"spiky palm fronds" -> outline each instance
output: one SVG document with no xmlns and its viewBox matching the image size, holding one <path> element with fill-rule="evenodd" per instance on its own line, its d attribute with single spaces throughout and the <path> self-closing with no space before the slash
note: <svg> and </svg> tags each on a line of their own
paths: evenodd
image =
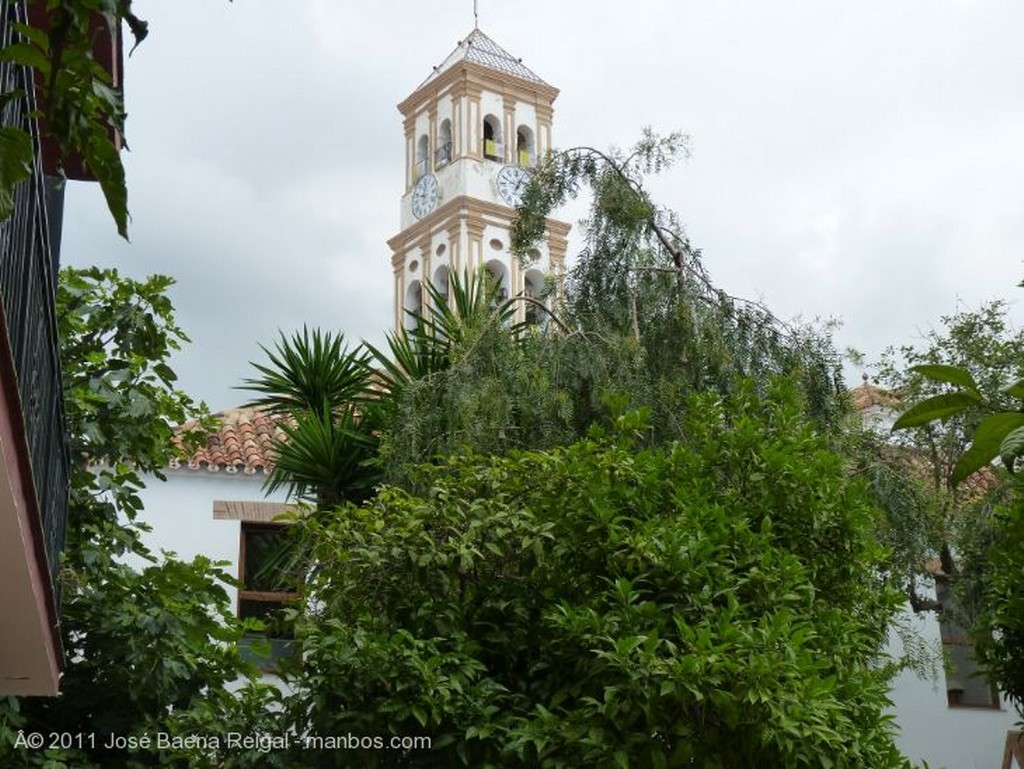
<svg viewBox="0 0 1024 769">
<path fill-rule="evenodd" d="M 345 501 L 359 503 L 369 496 L 379 477 L 378 471 L 371 465 L 379 442 L 362 418 L 351 408 L 331 410 L 325 407 L 319 411 L 310 410 L 293 414 L 294 421 L 281 425 L 286 437 L 274 447 L 275 466 L 267 485 L 270 492 L 283 488 L 296 498 L 313 502 L 320 508 L 333 506 Z"/>
<path fill-rule="evenodd" d="M 425 314 L 409 311 L 413 324 L 387 335 L 388 351 L 384 352 L 370 344 L 365 344 L 378 366 L 383 382 L 383 397 L 396 399 L 402 387 L 410 382 L 447 369 L 451 366 L 453 354 L 486 329 L 506 325 L 516 334 L 520 326 L 510 326 L 514 313 L 514 298 L 501 300 L 500 285 L 484 270 L 478 270 L 472 276 L 453 274 L 448 296 L 429 283 L 425 286 L 428 296 L 428 308 Z"/>
<path fill-rule="evenodd" d="M 240 388 L 262 394 L 246 405 L 260 407 L 271 413 L 292 415 L 305 410 L 319 412 L 326 408 L 333 410 L 365 400 L 372 376 L 371 356 L 361 345 L 347 351 L 343 334 L 324 333 L 317 329 L 311 331 L 305 327 L 288 339 L 282 332 L 272 351 L 261 345 L 269 360 L 267 365 L 251 363 L 262 376 L 246 379 Z"/>
<path fill-rule="evenodd" d="M 273 350 L 262 347 L 270 362 L 266 364 L 252 363 L 261 376 L 244 380 L 242 388 L 261 395 L 246 404 L 288 417 L 280 424 L 286 437 L 273 448 L 275 467 L 267 483 L 268 493 L 285 488 L 291 496 L 316 503 L 319 507 L 335 505 L 345 500 L 361 502 L 370 492 L 380 476 L 369 464 L 375 455 L 378 442 L 378 409 L 370 396 L 374 378 L 370 354 L 360 345 L 349 351 L 342 335 L 304 327 L 289 338 L 282 333 Z"/>
</svg>

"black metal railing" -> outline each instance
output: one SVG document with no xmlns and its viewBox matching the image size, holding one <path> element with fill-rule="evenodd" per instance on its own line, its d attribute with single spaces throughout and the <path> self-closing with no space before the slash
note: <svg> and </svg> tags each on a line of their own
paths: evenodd
<svg viewBox="0 0 1024 769">
<path fill-rule="evenodd" d="M 43 543 L 53 588 L 54 609 L 59 610 L 59 559 L 64 546 L 68 513 L 69 457 L 61 381 L 55 306 L 56 277 L 48 231 L 43 172 L 39 154 L 39 131 L 34 115 L 35 101 L 32 73 L 24 67 L 0 62 L 1 125 L 29 132 L 36 148 L 31 176 L 15 187 L 13 214 L 0 223 L 0 304 L 17 392 L 33 487 L 43 536 Z M 18 39 L 12 23 L 27 23 L 25 0 L 0 0 L 0 49 Z"/>
<path fill-rule="evenodd" d="M 440 168 L 451 162 L 452 156 L 452 142 L 448 141 L 440 145 L 435 152 L 435 167 Z"/>
</svg>

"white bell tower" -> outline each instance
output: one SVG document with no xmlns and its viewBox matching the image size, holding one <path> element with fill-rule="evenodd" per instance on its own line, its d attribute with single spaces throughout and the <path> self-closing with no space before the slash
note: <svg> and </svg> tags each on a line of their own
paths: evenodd
<svg viewBox="0 0 1024 769">
<path fill-rule="evenodd" d="M 393 253 L 395 328 L 406 322 L 408 310 L 425 311 L 426 283 L 446 294 L 450 275 L 488 269 L 506 296 L 541 296 L 548 276 L 561 280 L 570 225 L 549 218 L 544 241 L 531 251 L 526 265 L 510 253 L 510 228 L 529 170 L 552 146 L 553 103 L 559 91 L 545 82 L 476 27 L 411 95 L 397 106 L 404 118 L 406 152 L 405 189 L 401 202 L 400 233 L 387 241 Z M 516 320 L 527 318 L 525 304 L 517 306 Z"/>
</svg>

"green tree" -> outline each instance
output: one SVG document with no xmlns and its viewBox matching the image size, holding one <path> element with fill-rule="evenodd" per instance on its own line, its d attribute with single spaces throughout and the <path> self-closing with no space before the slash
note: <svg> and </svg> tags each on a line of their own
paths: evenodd
<svg viewBox="0 0 1024 769">
<path fill-rule="evenodd" d="M 970 621 L 976 656 L 1003 693 L 1013 702 L 1019 714 L 1024 716 L 1024 576 L 1024 489 L 1019 478 L 1015 477 L 1008 494 L 992 508 L 991 514 L 964 544 L 964 565 L 966 602 L 972 610 Z"/>
<path fill-rule="evenodd" d="M 550 334 L 524 324 L 512 324 L 515 305 L 522 297 L 500 300 L 499 288 L 482 269 L 470 277 L 452 275 L 449 298 L 428 285 L 428 309 L 424 315 L 411 313 L 411 326 L 389 333 L 386 351 L 368 345 L 379 371 L 382 430 L 379 464 L 385 481 L 403 486 L 412 483 L 417 465 L 470 448 L 479 452 L 500 452 L 517 447 L 545 448 L 573 441 L 586 428 L 575 420 L 578 382 L 572 356 L 582 347 L 575 335 Z M 551 315 L 551 323 L 558 327 L 559 320 Z"/>
<path fill-rule="evenodd" d="M 729 295 L 714 283 L 704 265 L 701 251 L 690 243 L 676 213 L 657 204 L 646 191 L 646 177 L 669 169 L 687 150 L 686 138 L 678 134 L 659 136 L 648 129 L 628 152 L 581 147 L 551 154 L 535 170 L 512 234 L 512 249 L 523 255 L 543 235 L 546 218 L 554 208 L 586 191 L 591 195 L 589 214 L 581 224 L 585 246 L 567 280 L 563 319 L 568 326 L 596 339 L 610 338 L 629 353 L 628 360 L 618 359 L 615 368 L 630 377 L 611 389 L 630 393 L 639 405 L 651 408 L 655 426 L 671 425 L 680 399 L 692 392 L 728 392 L 737 379 L 750 379 L 764 389 L 774 375 L 794 375 L 804 389 L 810 414 L 825 428 L 835 428 L 845 410 L 839 360 L 826 327 L 790 324 L 778 319 L 765 305 Z"/>
<path fill-rule="evenodd" d="M 992 301 L 973 311 L 963 310 L 941 318 L 942 328 L 929 330 L 919 344 L 887 349 L 878 366 L 878 382 L 897 395 L 904 412 L 896 424 L 900 451 L 887 450 L 887 456 L 903 474 L 919 484 L 923 492 L 922 518 L 893 520 L 892 531 L 914 546 L 903 549 L 909 594 L 915 610 L 942 608 L 934 601 L 916 595 L 915 576 L 923 574 L 927 559 L 938 557 L 943 572 L 955 581 L 962 567 L 958 551 L 988 518 L 983 504 L 984 492 L 996 484 L 991 471 L 966 485 L 962 481 L 996 457 L 1001 440 L 995 441 L 991 429 L 1011 425 L 1003 419 L 982 423 L 984 405 L 996 412 L 1010 407 L 1012 398 L 1004 386 L 1024 377 L 1024 335 L 1009 326 L 1005 301 Z M 962 388 L 957 393 L 947 392 L 951 385 Z"/>
<path fill-rule="evenodd" d="M 620 413 L 613 429 L 548 451 L 515 451 L 505 456 L 456 455 L 423 469 L 414 494 L 389 486 L 361 508 L 350 505 L 308 520 L 317 564 L 297 627 L 305 656 L 286 706 L 300 734 L 431 735 L 432 750 L 304 753 L 319 766 L 742 767 L 904 767 L 892 743 L 885 694 L 891 669 L 879 654 L 899 598 L 879 575 L 885 555 L 872 538 L 875 514 L 862 487 L 803 415 L 804 405 L 791 385 L 772 385 L 765 400 L 748 383 L 727 396 L 690 396 L 684 418 L 685 441 L 643 449 L 649 428 L 642 413 Z"/>
<path fill-rule="evenodd" d="M 458 302 L 431 295 L 428 312 L 413 331 L 396 333 L 397 340 L 412 339 L 414 355 L 391 343 L 392 360 L 430 364 L 430 369 L 405 381 L 394 399 L 394 418 L 382 435 L 380 464 L 386 481 L 407 485 L 418 464 L 464 449 L 487 453 L 519 448 L 549 448 L 582 438 L 593 423 L 610 424 L 613 402 L 624 396 L 632 408 L 651 409 L 653 429 L 647 440 L 654 443 L 680 438 L 681 415 L 690 393 L 712 391 L 728 395 L 737 380 L 747 377 L 764 390 L 774 375 L 792 376 L 804 390 L 808 412 L 825 430 L 838 430 L 845 407 L 838 360 L 827 328 L 787 325 L 762 306 L 733 297 L 716 288 L 702 265 L 701 254 L 686 239 L 675 215 L 655 205 L 644 188 L 645 176 L 669 167 L 686 146 L 679 135 L 662 138 L 648 132 L 628 154 L 581 148 L 550 155 L 534 172 L 511 236 L 514 250 L 525 254 L 543 234 L 552 208 L 587 189 L 592 193 L 591 212 L 583 226 L 586 246 L 545 323 L 511 329 L 506 318 L 495 312 L 464 313 Z M 436 359 L 421 356 L 426 349 L 438 352 Z M 455 334 L 443 330 L 454 322 Z"/>
<path fill-rule="evenodd" d="M 12 14 L 3 24 L 12 23 L 15 40 L 0 51 L 0 62 L 23 68 L 30 74 L 21 81 L 20 88 L 27 89 L 35 81 L 41 109 L 31 116 L 56 143 L 62 160 L 77 155 L 99 183 L 119 234 L 127 239 L 128 208 L 124 170 L 114 136 L 123 136 L 125 114 L 121 92 L 113 87 L 111 75 L 94 58 L 95 21 L 99 20 L 114 35 L 125 19 L 138 45 L 147 35 L 148 25 L 132 13 L 132 0 L 59 0 L 45 3 L 46 29 L 34 28 Z M 0 219 L 6 218 L 12 211 L 14 187 L 32 174 L 35 149 L 35 133 L 26 125 L 0 127 Z M 2 95 L 6 98 L 24 98 L 26 94 L 13 91 Z"/>
<path fill-rule="evenodd" d="M 804 766 L 901 766 L 882 713 L 891 668 L 880 656 L 898 596 L 889 588 L 888 564 L 874 537 L 879 515 L 833 451 L 846 406 L 829 329 L 784 324 L 762 306 L 727 296 L 713 285 L 673 215 L 656 207 L 643 189 L 644 174 L 666 167 L 683 144 L 648 134 L 628 157 L 580 149 L 552 157 L 536 171 L 514 234 L 515 248 L 529 249 L 552 206 L 588 186 L 595 196 L 587 228 L 588 247 L 549 323 L 512 328 L 501 303 L 476 295 L 430 296 L 426 315 L 391 337 L 387 356 L 376 353 L 383 415 L 378 462 L 386 486 L 361 507 L 325 508 L 297 527 L 313 548 L 304 606 L 295 626 L 305 656 L 286 710 L 299 734 L 431 734 L 436 750 L 425 754 L 317 754 L 321 765 L 607 765 Z M 625 417 L 640 408 L 650 419 Z"/>
<path fill-rule="evenodd" d="M 187 338 L 174 322 L 173 309 L 165 293 L 172 280 L 159 275 L 139 282 L 121 277 L 116 271 L 64 269 L 57 294 L 64 385 L 72 466 L 67 543 L 63 564 L 62 640 L 66 657 L 59 698 L 7 699 L 0 702 L 0 761 L 4 766 L 105 767 L 191 766 L 189 762 L 157 749 L 108 750 L 101 744 L 106 735 L 133 736 L 180 731 L 179 723 L 196 723 L 198 712 L 228 720 L 242 706 L 226 686 L 252 672 L 241 658 L 236 644 L 243 630 L 233 616 L 224 583 L 232 580 L 219 565 L 201 557 L 190 562 L 152 554 L 142 542 L 143 525 L 137 521 L 144 473 L 158 475 L 172 453 L 172 427 L 194 419 L 198 430 L 211 425 L 204 409 L 175 387 L 175 375 L 165 361 Z M 15 731 L 95 735 L 96 741 L 45 752 L 14 748 Z M 273 693 L 255 686 L 249 696 L 266 701 Z M 206 722 L 213 729 L 218 722 L 211 716 Z"/>
<path fill-rule="evenodd" d="M 369 495 L 379 476 L 370 463 L 378 451 L 379 411 L 373 389 L 375 380 L 370 354 L 360 345 L 349 351 L 343 336 L 305 328 L 289 338 L 282 334 L 273 351 L 262 348 L 270 360 L 265 364 L 252 364 L 261 375 L 246 380 L 241 388 L 261 394 L 248 403 L 285 418 L 280 424 L 286 437 L 274 447 L 275 467 L 267 483 L 270 490 L 285 488 L 296 498 L 314 503 L 319 507 L 330 507 L 345 501 L 361 501 Z"/>
<path fill-rule="evenodd" d="M 896 422 L 896 428 L 926 448 L 936 467 L 935 477 L 948 501 L 942 511 L 956 516 L 944 529 L 949 534 L 942 541 L 943 570 L 956 578 L 955 595 L 964 622 L 971 627 L 976 656 L 1018 710 L 1024 707 L 1024 548 L 1024 490 L 1016 473 L 1024 444 L 1024 335 L 1008 326 L 1005 303 L 996 301 L 973 313 L 959 313 L 944 320 L 950 330 L 949 338 L 929 337 L 938 344 L 926 355 L 907 356 L 914 365 L 905 376 L 918 395 Z M 980 504 L 970 506 L 956 505 L 970 491 L 966 481 L 980 471 L 992 477 L 991 463 L 1000 458 L 1011 478 Z"/>
</svg>

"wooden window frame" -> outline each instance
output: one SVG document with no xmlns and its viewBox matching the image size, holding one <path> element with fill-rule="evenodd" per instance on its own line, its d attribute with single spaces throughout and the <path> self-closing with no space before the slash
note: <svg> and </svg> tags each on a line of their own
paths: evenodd
<svg viewBox="0 0 1024 769">
<path fill-rule="evenodd" d="M 253 531 L 282 533 L 287 529 L 287 525 L 278 523 L 252 522 L 240 520 L 238 578 L 239 586 L 237 591 L 236 616 L 242 619 L 245 602 L 278 603 L 283 607 L 288 602 L 297 600 L 299 596 L 298 590 L 245 590 L 245 579 L 248 560 L 247 546 L 248 534 Z M 287 651 L 281 652 L 272 651 L 270 656 L 253 654 L 259 667 L 266 672 L 275 672 L 278 668 L 278 660 L 283 656 L 293 653 L 291 636 L 276 635 L 269 633 L 248 633 L 249 641 L 264 639 L 274 646 L 281 645 L 287 647 Z"/>
</svg>

